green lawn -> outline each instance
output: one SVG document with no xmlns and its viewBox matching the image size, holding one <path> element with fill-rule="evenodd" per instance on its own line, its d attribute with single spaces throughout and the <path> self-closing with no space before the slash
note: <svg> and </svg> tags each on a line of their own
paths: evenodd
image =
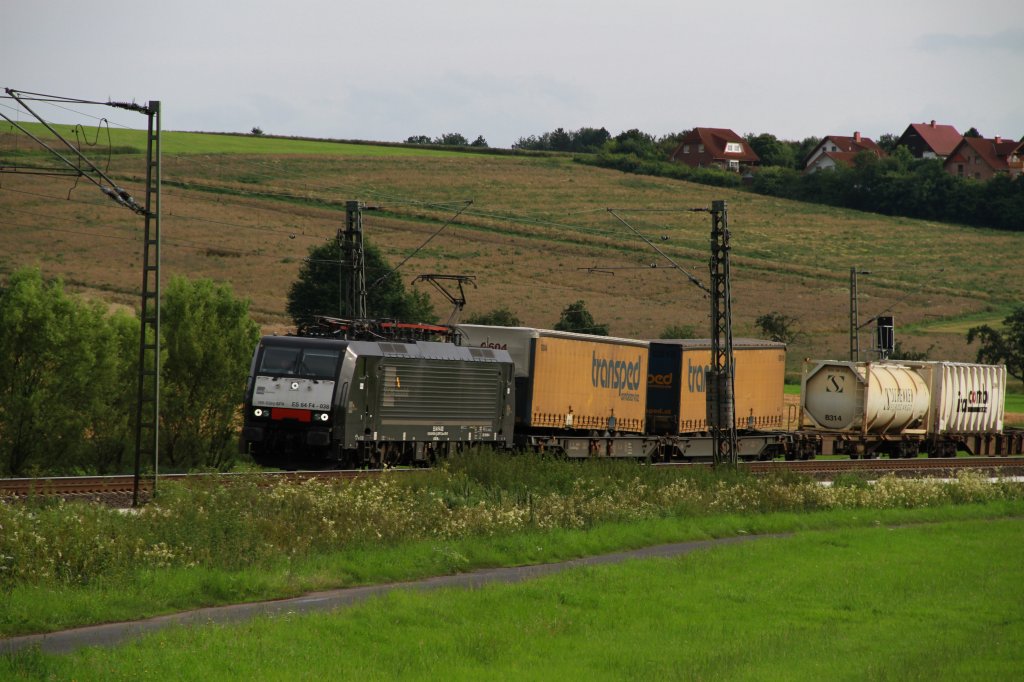
<svg viewBox="0 0 1024 682">
<path fill-rule="evenodd" d="M 241 625 L 175 628 L 111 650 L 88 650 L 61 658 L 29 652 L 0 660 L 0 677 L 11 679 L 133 680 L 138 679 L 478 679 L 929 680 L 1016 680 L 1024 666 L 1024 583 L 1018 578 L 1024 561 L 1024 521 L 1017 518 L 805 532 L 793 537 L 719 548 L 683 557 L 580 569 L 527 583 L 431 593 L 399 593 L 332 614 L 262 618 Z"/>
</svg>

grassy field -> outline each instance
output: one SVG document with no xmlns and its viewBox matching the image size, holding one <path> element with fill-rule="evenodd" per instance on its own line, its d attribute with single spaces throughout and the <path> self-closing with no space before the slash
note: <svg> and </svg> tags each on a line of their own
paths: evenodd
<svg viewBox="0 0 1024 682">
<path fill-rule="evenodd" d="M 472 205 L 404 266 L 407 282 L 426 272 L 475 275 L 478 287 L 469 289 L 466 314 L 508 306 L 528 325 L 550 327 L 567 304 L 579 299 L 616 335 L 648 339 L 672 324 L 708 327 L 707 300 L 690 284 L 667 264 L 605 209 L 612 208 L 684 267 L 706 280 L 710 219 L 687 209 L 727 199 L 732 243 L 734 333 L 756 335 L 755 318 L 772 310 L 792 315 L 806 336 L 790 349 L 791 371 L 802 357 L 844 357 L 848 346 L 849 268 L 855 265 L 873 272 L 858 279 L 861 322 L 884 312 L 895 314 L 898 338 L 908 350 L 928 350 L 935 359 L 973 360 L 975 349 L 965 346 L 964 329 L 978 322 L 998 323 L 1024 293 L 1013 254 L 1024 252 L 1024 233 L 1005 233 L 880 216 L 782 200 L 666 179 L 635 176 L 575 164 L 567 157 L 529 158 L 233 136 L 167 133 L 163 163 L 163 277 L 181 274 L 230 282 L 237 294 L 251 299 L 257 319 L 267 330 L 282 331 L 290 324 L 284 313 L 285 295 L 310 247 L 333 238 L 343 222 L 345 200 L 358 199 L 377 209 L 364 214 L 365 235 L 394 263 L 415 251 L 471 199 Z M 0 190 L 0 274 L 32 263 L 90 295 L 121 305 L 136 306 L 141 254 L 141 221 L 83 180 L 6 174 Z M 109 171 L 138 196 L 144 167 L 139 154 L 113 154 Z M 0 130 L 0 160 L 16 149 L 24 152 L 26 143 Z M 138 148 L 138 133 L 116 131 L 115 143 Z M 448 317 L 449 303 L 430 290 L 438 315 Z M 593 274 L 591 266 L 622 268 Z M 868 347 L 870 329 L 865 329 L 862 347 Z"/>
<path fill-rule="evenodd" d="M 23 634 L 171 612 L 193 607 L 290 596 L 314 590 L 407 579 L 483 567 L 537 563 L 673 541 L 786 530 L 1024 515 L 1024 488 L 1012 482 L 991 483 L 979 474 L 962 474 L 952 483 L 884 477 L 871 486 L 862 477 L 846 476 L 829 488 L 796 476 L 763 478 L 704 469 L 664 469 L 613 461 L 573 463 L 537 456 L 506 457 L 481 450 L 449 459 L 444 468 L 335 485 L 321 481 L 291 482 L 252 476 L 164 485 L 159 499 L 131 516 L 91 503 L 0 504 L 0 635 Z"/>
<path fill-rule="evenodd" d="M 925 680 L 1016 680 L 1024 663 L 1024 625 L 1020 610 L 1024 595 L 1018 568 L 1024 564 L 1024 522 L 1010 519 L 800 533 L 794 537 L 720 548 L 683 557 L 579 569 L 522 584 L 428 594 L 399 592 L 335 614 L 258 619 L 241 625 L 174 628 L 112 650 L 86 650 L 62 658 L 27 652 L 0 660 L 5 679 L 308 679 L 486 679 Z"/>
</svg>

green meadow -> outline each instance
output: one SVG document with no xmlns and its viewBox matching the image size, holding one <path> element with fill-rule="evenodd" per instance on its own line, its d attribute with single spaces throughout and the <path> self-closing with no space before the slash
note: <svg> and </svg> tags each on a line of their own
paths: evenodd
<svg viewBox="0 0 1024 682">
<path fill-rule="evenodd" d="M 1024 584 L 1019 577 L 1024 561 L 1024 520 L 1012 518 L 800 532 L 793 536 L 706 550 L 678 558 L 641 560 L 618 565 L 581 568 L 520 584 L 426 593 L 400 591 L 353 608 L 327 614 L 265 617 L 237 625 L 177 627 L 110 649 L 90 649 L 59 657 L 28 651 L 0 659 L 0 673 L 10 680 L 267 679 L 619 680 L 624 679 L 774 680 L 1016 680 L 1024 666 Z"/>
</svg>

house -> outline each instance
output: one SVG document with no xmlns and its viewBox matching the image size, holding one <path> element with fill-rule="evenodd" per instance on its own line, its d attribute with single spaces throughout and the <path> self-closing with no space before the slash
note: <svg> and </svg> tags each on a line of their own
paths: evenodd
<svg viewBox="0 0 1024 682">
<path fill-rule="evenodd" d="M 963 138 L 953 125 L 937 124 L 933 119 L 930 123 L 912 124 L 907 128 L 897 142 L 896 146 L 905 145 L 916 158 L 938 158 L 942 160 L 948 157 Z"/>
<path fill-rule="evenodd" d="M 804 170 L 809 173 L 821 170 L 832 169 L 839 165 L 852 166 L 857 155 L 863 152 L 869 152 L 880 158 L 887 155 L 879 145 L 869 138 L 863 137 L 860 132 L 855 131 L 852 137 L 832 135 L 826 137 L 809 153 L 804 162 Z"/>
<path fill-rule="evenodd" d="M 1006 173 L 1013 179 L 1024 172 L 1024 141 L 1004 140 L 998 136 L 993 138 L 965 137 L 944 162 L 944 170 L 953 175 L 981 180 L 987 180 L 1000 173 Z"/>
<path fill-rule="evenodd" d="M 680 139 L 680 143 L 670 157 L 670 161 L 681 163 L 696 167 L 716 167 L 739 172 L 741 167 L 757 165 L 761 160 L 745 140 L 730 129 L 710 128 L 697 127 L 690 131 Z"/>
</svg>

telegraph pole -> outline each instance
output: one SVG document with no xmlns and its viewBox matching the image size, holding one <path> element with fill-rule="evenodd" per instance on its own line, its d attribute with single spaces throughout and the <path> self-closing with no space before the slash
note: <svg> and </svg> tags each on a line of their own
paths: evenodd
<svg viewBox="0 0 1024 682">
<path fill-rule="evenodd" d="M 339 316 L 357 320 L 367 318 L 367 292 L 365 278 L 365 257 L 362 228 L 362 204 L 355 200 L 346 201 L 346 226 L 344 231 L 338 230 L 339 256 L 348 267 L 349 283 L 347 290 L 342 285 L 346 267 L 339 267 Z"/>
<path fill-rule="evenodd" d="M 160 220 L 161 154 L 160 147 L 161 125 L 161 102 L 150 101 L 148 109 L 146 181 L 144 245 L 140 319 L 141 323 L 139 348 L 138 391 L 136 414 L 136 443 L 133 497 L 133 506 L 139 506 L 139 487 L 143 455 L 151 456 L 153 464 L 153 495 L 157 495 L 157 483 L 159 467 L 159 397 L 160 375 Z"/>
<path fill-rule="evenodd" d="M 691 212 L 708 212 L 712 216 L 710 269 L 711 281 L 710 288 L 681 267 L 662 250 L 611 209 L 607 210 L 668 261 L 695 285 L 707 294 L 710 300 L 711 319 L 712 366 L 705 375 L 707 423 L 712 436 L 713 460 L 716 466 L 724 464 L 736 466 L 738 458 L 738 441 L 735 423 L 733 358 L 730 267 L 729 254 L 730 250 L 726 200 L 715 200 L 710 208 L 686 209 Z M 600 268 L 587 268 L 592 271 L 600 271 Z"/>
<path fill-rule="evenodd" d="M 716 466 L 724 464 L 735 467 L 738 459 L 738 444 L 734 413 L 734 389 L 732 321 L 731 311 L 730 250 L 726 200 L 713 201 L 710 211 L 712 217 L 710 270 L 711 278 L 711 365 L 706 382 L 707 422 L 712 435 L 713 457 Z"/>
</svg>

